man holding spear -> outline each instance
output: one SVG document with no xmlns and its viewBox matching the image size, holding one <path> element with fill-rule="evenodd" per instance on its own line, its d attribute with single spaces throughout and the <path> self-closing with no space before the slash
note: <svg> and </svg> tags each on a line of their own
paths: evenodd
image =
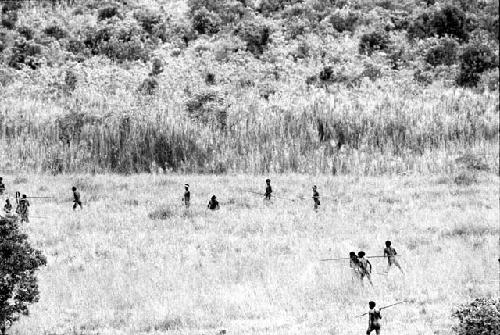
<svg viewBox="0 0 500 335">
<path fill-rule="evenodd" d="M 385 306 L 379 309 L 376 309 L 376 303 L 370 300 L 369 304 L 369 308 L 370 308 L 368 312 L 357 316 L 357 317 L 361 317 L 367 315 L 369 316 L 368 321 L 369 324 L 366 333 L 368 335 L 370 335 L 372 331 L 375 331 L 377 335 L 381 334 L 380 333 L 381 327 L 380 321 L 382 318 L 381 314 L 381 310 L 400 304 L 404 303 L 405 301 L 398 302 L 390 305 Z"/>
</svg>

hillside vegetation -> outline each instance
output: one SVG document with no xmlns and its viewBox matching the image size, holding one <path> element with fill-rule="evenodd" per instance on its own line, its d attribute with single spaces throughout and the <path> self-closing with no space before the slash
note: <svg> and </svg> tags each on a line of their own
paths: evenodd
<svg viewBox="0 0 500 335">
<path fill-rule="evenodd" d="M 427 1 L 301 0 L 78 1 L 2 1 L 2 24 L 0 31 L 0 169 L 9 171 L 17 169 L 53 172 L 147 172 L 159 169 L 186 172 L 253 172 L 357 173 L 365 175 L 412 172 L 449 172 L 457 169 L 456 159 L 468 154 L 480 157 L 491 170 L 498 171 L 498 1 Z"/>
</svg>

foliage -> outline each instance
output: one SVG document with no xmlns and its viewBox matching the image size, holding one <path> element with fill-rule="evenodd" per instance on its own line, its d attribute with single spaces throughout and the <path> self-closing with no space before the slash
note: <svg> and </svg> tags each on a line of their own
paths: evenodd
<svg viewBox="0 0 500 335">
<path fill-rule="evenodd" d="M 154 11 L 146 9 L 141 9 L 141 10 L 134 12 L 134 18 L 139 22 L 141 26 L 148 34 L 152 35 L 154 31 L 155 27 L 156 27 L 162 22 L 162 18 L 160 14 L 154 12 Z"/>
<path fill-rule="evenodd" d="M 456 42 L 451 39 L 445 39 L 440 41 L 438 45 L 435 46 L 428 49 L 425 59 L 427 63 L 433 66 L 444 65 L 450 66 L 456 63 L 457 57 L 457 51 L 458 47 Z"/>
<path fill-rule="evenodd" d="M 261 20 L 246 20 L 239 23 L 234 32 L 238 37 L 246 43 L 246 48 L 248 52 L 250 52 L 256 56 L 262 55 L 264 51 L 270 40 L 271 28 L 267 25 L 265 21 Z"/>
<path fill-rule="evenodd" d="M 337 11 L 328 17 L 328 21 L 332 26 L 336 30 L 341 33 L 345 31 L 354 32 L 360 18 L 358 14 L 350 11 Z"/>
<path fill-rule="evenodd" d="M 18 33 L 22 36 L 27 40 L 31 40 L 33 39 L 35 35 L 35 31 L 29 27 L 25 26 L 22 26 L 17 28 Z"/>
<path fill-rule="evenodd" d="M 159 85 L 158 81 L 151 75 L 149 77 L 144 80 L 141 84 L 138 89 L 142 94 L 151 95 L 155 94 L 157 92 Z"/>
<path fill-rule="evenodd" d="M 475 300 L 469 303 L 460 305 L 454 312 L 453 316 L 459 320 L 459 325 L 454 327 L 454 330 L 457 335 L 471 335 L 496 334 L 500 328 L 500 300 L 498 299 L 476 298 Z"/>
<path fill-rule="evenodd" d="M 468 35 L 466 28 L 466 16 L 463 10 L 452 5 L 448 5 L 434 13 L 431 23 L 432 28 L 434 33 L 442 37 L 447 35 L 451 37 L 455 37 L 463 40 L 467 39 Z"/>
<path fill-rule="evenodd" d="M 119 15 L 119 12 L 117 7 L 115 6 L 106 6 L 108 7 L 100 8 L 98 11 L 98 20 L 100 21 L 112 18 Z"/>
<path fill-rule="evenodd" d="M 46 35 L 54 38 L 58 40 L 65 38 L 68 36 L 68 33 L 62 28 L 57 25 L 52 25 L 47 27 L 42 31 L 46 34 Z"/>
<path fill-rule="evenodd" d="M 192 119 L 205 125 L 214 125 L 223 128 L 227 125 L 227 113 L 223 97 L 217 91 L 211 90 L 204 90 L 194 94 L 194 95 L 187 100 L 186 107 L 188 114 Z"/>
<path fill-rule="evenodd" d="M 466 47 L 460 57 L 460 73 L 457 79 L 457 84 L 466 87 L 476 87 L 480 79 L 480 74 L 497 66 L 498 61 L 492 51 L 487 45 L 479 44 L 474 44 Z"/>
<path fill-rule="evenodd" d="M 215 13 L 209 11 L 205 8 L 201 8 L 193 13 L 192 21 L 193 29 L 200 34 L 206 34 L 210 35 L 215 34 L 220 31 L 222 22 L 221 18 Z"/>
<path fill-rule="evenodd" d="M 362 35 L 360 40 L 358 49 L 360 54 L 362 54 L 370 56 L 373 52 L 377 51 L 381 51 L 385 50 L 389 48 L 390 42 L 389 38 L 386 33 L 381 32 L 373 31 L 375 32 L 367 33 Z"/>
<path fill-rule="evenodd" d="M 42 49 L 40 45 L 24 40 L 17 40 L 12 48 L 12 54 L 8 62 L 8 65 L 16 69 L 20 70 L 25 65 L 34 70 L 41 66 L 40 57 L 42 53 Z"/>
<path fill-rule="evenodd" d="M 2 332 L 14 322 L 18 320 L 20 316 L 29 314 L 28 306 L 38 301 L 39 295 L 36 273 L 39 267 L 44 266 L 47 261 L 40 251 L 33 248 L 28 241 L 28 236 L 20 231 L 17 220 L 0 218 L 0 254 L 2 261 L 0 264 L 0 327 Z"/>
</svg>

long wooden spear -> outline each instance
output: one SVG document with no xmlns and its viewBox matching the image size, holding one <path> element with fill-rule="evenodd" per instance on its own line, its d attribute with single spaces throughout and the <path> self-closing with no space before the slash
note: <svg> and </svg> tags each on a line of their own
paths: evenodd
<svg viewBox="0 0 500 335">
<path fill-rule="evenodd" d="M 399 302 L 385 306 L 380 308 L 379 310 L 381 310 L 397 305 L 401 304 L 406 302 L 407 301 L 403 301 Z M 368 314 L 368 312 L 367 312 L 365 313 L 364 313 L 360 315 L 356 316 L 356 318 L 358 318 L 364 316 Z"/>
</svg>

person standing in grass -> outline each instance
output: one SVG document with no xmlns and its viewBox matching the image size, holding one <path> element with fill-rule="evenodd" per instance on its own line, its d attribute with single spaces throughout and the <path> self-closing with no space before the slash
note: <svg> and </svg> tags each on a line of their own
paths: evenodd
<svg viewBox="0 0 500 335">
<path fill-rule="evenodd" d="M 220 209 L 219 202 L 217 200 L 215 195 L 214 194 L 211 198 L 211 199 L 208 204 L 208 208 L 211 210 L 216 210 Z"/>
<path fill-rule="evenodd" d="M 271 181 L 270 179 L 266 179 L 265 199 L 265 200 L 270 201 L 271 199 L 271 195 L 273 191 L 271 185 Z"/>
<path fill-rule="evenodd" d="M 317 192 L 317 187 L 315 184 L 313 187 L 313 196 L 314 206 L 314 210 L 316 210 L 318 209 L 320 205 L 320 201 L 319 197 L 320 197 L 318 190 Z"/>
<path fill-rule="evenodd" d="M 350 260 L 349 263 L 351 270 L 352 278 L 353 282 L 355 280 L 360 280 L 361 277 L 360 272 L 360 266 L 358 258 L 355 253 L 356 252 L 350 252 L 349 255 Z"/>
<path fill-rule="evenodd" d="M 184 194 L 182 200 L 183 201 L 186 208 L 187 210 L 190 206 L 190 197 L 189 184 L 185 184 L 184 187 L 185 189 Z"/>
<path fill-rule="evenodd" d="M 21 219 L 21 223 L 25 222 L 29 223 L 29 208 L 30 204 L 27 198 L 26 194 L 23 194 L 21 199 L 19 201 L 18 205 L 16 209 L 16 213 L 20 215 Z"/>
<path fill-rule="evenodd" d="M 367 259 L 363 257 L 367 254 L 365 252 L 362 251 L 358 252 L 358 259 L 359 261 L 360 273 L 361 280 L 363 283 L 363 279 L 366 277 L 372 286 L 373 286 L 371 279 L 372 266 L 368 259 Z"/>
<path fill-rule="evenodd" d="M 9 199 L 6 199 L 4 207 L 4 211 L 6 214 L 10 214 L 13 208 L 12 204 L 11 204 Z"/>
<path fill-rule="evenodd" d="M 366 332 L 367 335 L 370 335 L 372 331 L 375 331 L 377 335 L 381 334 L 380 333 L 381 328 L 380 321 L 382 318 L 381 314 L 379 310 L 375 308 L 376 304 L 375 302 L 371 301 L 370 300 L 369 305 L 368 319 L 369 323 L 368 328 Z"/>
<path fill-rule="evenodd" d="M 0 195 L 3 195 L 4 191 L 5 193 L 6 188 L 4 183 L 3 182 L 3 177 L 0 177 Z"/>
<path fill-rule="evenodd" d="M 385 243 L 386 247 L 384 249 L 384 256 L 386 256 L 388 260 L 388 266 L 387 271 L 388 273 L 390 269 L 394 264 L 404 275 L 404 272 L 401 267 L 396 258 L 397 253 L 395 249 L 391 247 L 391 241 L 386 241 Z"/>
<path fill-rule="evenodd" d="M 79 205 L 81 211 L 82 208 L 82 205 L 80 193 L 75 186 L 72 187 L 73 195 L 73 210 L 76 210 Z"/>
</svg>

